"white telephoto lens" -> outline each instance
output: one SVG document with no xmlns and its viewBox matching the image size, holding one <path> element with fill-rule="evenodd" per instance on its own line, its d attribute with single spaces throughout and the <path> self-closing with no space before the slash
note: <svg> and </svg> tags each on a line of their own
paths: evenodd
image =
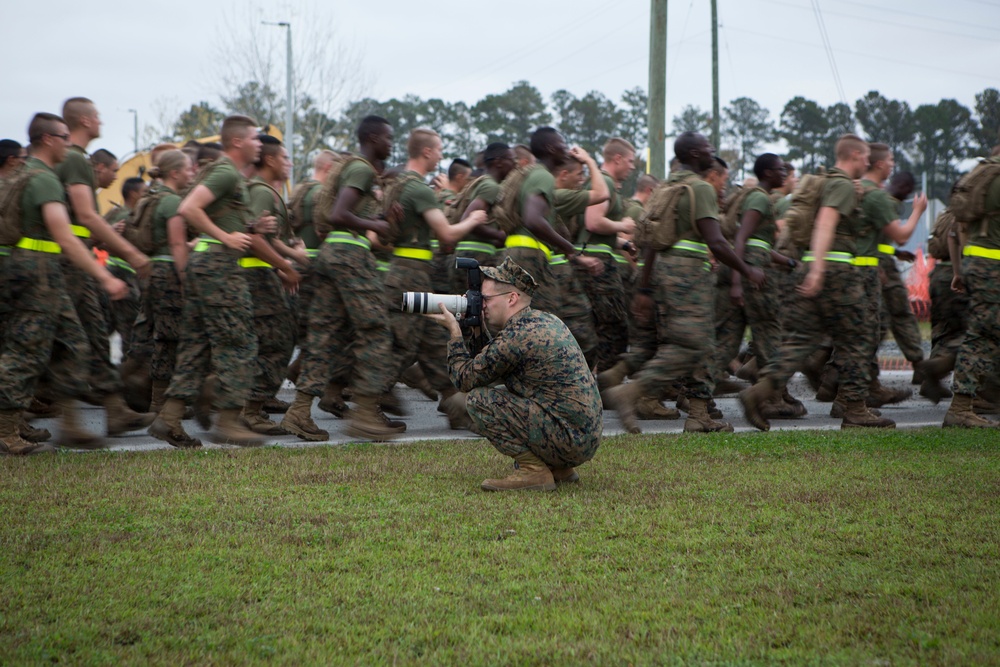
<svg viewBox="0 0 1000 667">
<path fill-rule="evenodd" d="M 467 298 L 463 295 L 439 294 L 416 292 L 404 292 L 402 300 L 402 311 L 408 313 L 415 313 L 419 314 L 439 312 L 439 304 L 444 304 L 447 310 L 457 315 L 464 314 L 467 308 Z"/>
</svg>

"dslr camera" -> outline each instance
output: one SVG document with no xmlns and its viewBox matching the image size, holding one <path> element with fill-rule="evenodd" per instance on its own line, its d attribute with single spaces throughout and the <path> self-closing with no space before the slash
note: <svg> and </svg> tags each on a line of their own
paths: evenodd
<svg viewBox="0 0 1000 667">
<path fill-rule="evenodd" d="M 482 273 L 478 262 L 470 258 L 455 258 L 455 268 L 466 270 L 468 289 L 464 295 L 442 294 L 419 292 L 404 292 L 402 299 L 401 310 L 407 313 L 422 314 L 439 312 L 439 304 L 444 304 L 447 310 L 456 315 L 463 332 L 468 340 L 470 336 L 474 355 L 485 345 L 485 329 L 482 313 Z"/>
</svg>

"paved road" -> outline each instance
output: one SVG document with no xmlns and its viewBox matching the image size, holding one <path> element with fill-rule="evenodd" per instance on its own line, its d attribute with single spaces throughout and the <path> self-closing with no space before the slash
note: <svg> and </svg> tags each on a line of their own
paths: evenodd
<svg viewBox="0 0 1000 667">
<path fill-rule="evenodd" d="M 418 392 L 401 386 L 399 390 L 411 413 L 402 418 L 408 425 L 408 431 L 395 442 L 409 442 L 432 439 L 477 438 L 475 434 L 465 431 L 452 431 L 448 427 L 446 418 L 436 412 L 436 404 L 428 400 Z M 804 398 L 811 395 L 802 377 L 797 375 L 790 388 L 792 394 L 802 399 L 809 411 L 809 415 L 803 419 L 772 421 L 772 430 L 839 429 L 840 420 L 829 418 L 830 404 Z M 900 428 L 913 428 L 940 425 L 947 407 L 947 401 L 936 406 L 917 396 L 900 404 L 883 408 L 883 414 L 895 420 Z M 141 451 L 159 449 L 170 449 L 169 445 L 140 432 L 124 437 L 111 439 L 109 449 L 123 451 Z M 345 423 L 314 407 L 313 415 L 318 425 L 331 433 L 329 444 L 344 444 L 352 441 L 344 435 Z M 734 395 L 716 399 L 726 418 L 734 424 L 737 432 L 755 431 L 743 418 L 738 402 Z M 683 420 L 670 421 L 641 421 L 644 433 L 678 433 L 682 431 Z M 84 409 L 85 423 L 95 432 L 104 432 L 103 410 L 87 405 Z M 882 372 L 883 384 L 893 386 L 909 386 L 910 372 Z M 604 434 L 608 436 L 620 434 L 624 432 L 615 412 L 606 412 L 604 422 Z M 273 444 L 288 447 L 314 446 L 321 443 L 307 443 L 294 436 L 272 437 Z M 193 436 L 202 437 L 199 426 L 193 421 L 186 421 L 185 426 Z M 55 430 L 55 420 L 37 420 L 36 425 Z M 289 385 L 279 393 L 283 399 L 291 401 L 293 391 Z M 214 448 L 219 446 L 206 442 L 204 446 Z"/>
</svg>

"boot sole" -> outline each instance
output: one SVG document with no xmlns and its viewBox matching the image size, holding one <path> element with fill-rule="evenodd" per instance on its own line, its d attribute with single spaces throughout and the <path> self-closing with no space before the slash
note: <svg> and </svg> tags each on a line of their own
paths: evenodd
<svg viewBox="0 0 1000 667">
<path fill-rule="evenodd" d="M 284 419 L 280 425 L 283 430 L 302 439 L 313 442 L 329 441 L 329 433 L 325 431 L 313 432 L 308 431 L 296 425 L 288 423 Z"/>
<path fill-rule="evenodd" d="M 146 428 L 150 426 L 155 421 L 156 417 L 156 413 L 147 413 L 149 417 L 145 416 L 132 420 L 123 425 L 118 425 L 113 429 L 109 426 L 107 430 L 107 436 L 114 437 L 124 435 L 128 433 Z"/>
<path fill-rule="evenodd" d="M 264 439 L 230 438 L 220 434 L 214 433 L 209 433 L 209 440 L 215 444 L 232 445 L 248 448 L 264 447 L 266 443 Z"/>
<path fill-rule="evenodd" d="M 349 426 L 346 433 L 349 437 L 378 442 L 391 440 L 398 436 L 401 432 L 393 431 L 382 431 L 377 433 L 353 426 Z"/>
<path fill-rule="evenodd" d="M 201 441 L 195 438 L 189 436 L 185 439 L 177 438 L 169 428 L 157 427 L 156 422 L 147 429 L 148 434 L 176 448 L 198 448 L 202 446 Z"/>
</svg>

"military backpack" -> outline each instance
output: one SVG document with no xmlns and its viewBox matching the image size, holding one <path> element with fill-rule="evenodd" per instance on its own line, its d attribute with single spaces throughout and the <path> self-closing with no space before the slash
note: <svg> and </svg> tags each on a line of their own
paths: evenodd
<svg viewBox="0 0 1000 667">
<path fill-rule="evenodd" d="M 984 234 L 988 221 L 987 213 L 990 217 L 1000 214 L 1000 211 L 986 211 L 985 203 L 988 192 L 993 182 L 1000 174 L 1000 158 L 990 158 L 982 161 L 970 172 L 962 177 L 954 187 L 949 200 L 948 209 L 957 221 L 966 225 L 982 221 Z"/>
<path fill-rule="evenodd" d="M 476 188 L 487 176 L 484 174 L 469 182 L 454 199 L 447 202 L 445 206 L 445 214 L 449 223 L 453 225 L 459 222 L 468 207 L 471 203 L 471 197 Z"/>
<path fill-rule="evenodd" d="M 635 240 L 640 247 L 662 251 L 670 248 L 680 240 L 677 225 L 678 213 L 681 197 L 686 193 L 689 199 L 690 219 L 693 225 L 695 221 L 695 194 L 691 183 L 699 178 L 692 174 L 677 181 L 670 181 L 660 184 L 651 194 L 646 203 L 645 211 L 637 223 L 635 231 Z"/>
<path fill-rule="evenodd" d="M 134 210 L 127 216 L 122 236 L 140 251 L 147 255 L 151 255 L 155 251 L 153 223 L 158 206 L 169 192 L 165 188 L 160 188 L 142 197 L 136 205 Z"/>
<path fill-rule="evenodd" d="M 340 177 L 346 167 L 358 161 L 364 162 L 371 167 L 370 163 L 362 156 L 352 155 L 334 161 L 331 168 L 314 200 L 313 213 L 314 230 L 321 240 L 333 229 L 330 219 L 335 203 L 340 191 Z M 362 201 L 368 200 L 368 205 L 373 205 L 375 201 L 373 194 L 366 193 Z M 372 166 L 372 172 L 376 171 Z"/>
<path fill-rule="evenodd" d="M 836 173 L 828 173 L 821 167 L 817 174 L 810 174 L 803 176 L 792 195 L 791 203 L 784 217 L 790 241 L 801 250 L 805 250 L 810 247 L 813 229 L 820 207 L 824 190 L 830 179 L 841 178 L 853 183 L 846 174 Z"/>
<path fill-rule="evenodd" d="M 721 220 L 721 229 L 724 237 L 732 243 L 735 239 L 736 234 L 739 228 L 741 217 L 741 210 L 748 196 L 753 192 L 758 191 L 767 194 L 763 188 L 757 187 L 749 188 L 742 186 L 729 195 L 726 199 L 724 206 L 724 213 Z"/>
<path fill-rule="evenodd" d="M 31 179 L 43 171 L 39 169 L 32 169 L 22 166 L 12 175 L 3 181 L 0 193 L 0 245 L 15 245 L 23 237 L 22 202 L 25 191 Z"/>
<path fill-rule="evenodd" d="M 514 233 L 523 226 L 522 211 L 523 204 L 520 200 L 520 191 L 529 173 L 535 169 L 546 169 L 543 165 L 535 164 L 528 166 L 520 167 L 509 173 L 502 183 L 496 200 L 492 209 L 493 216 L 501 230 L 509 235 Z"/>
</svg>

